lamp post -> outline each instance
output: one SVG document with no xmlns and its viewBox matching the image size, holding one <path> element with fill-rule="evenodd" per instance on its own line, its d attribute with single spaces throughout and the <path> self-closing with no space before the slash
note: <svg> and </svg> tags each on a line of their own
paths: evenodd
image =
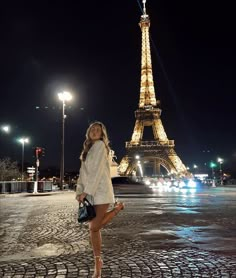
<svg viewBox="0 0 236 278">
<path fill-rule="evenodd" d="M 223 184 L 223 176 L 222 169 L 223 159 L 222 158 L 218 158 L 217 161 L 219 162 L 220 172 L 220 180 L 222 186 Z"/>
<path fill-rule="evenodd" d="M 211 161 L 210 166 L 212 170 L 212 187 L 216 187 L 215 182 L 215 173 L 214 169 L 216 166 L 216 165 L 213 161 L 212 163 Z"/>
<path fill-rule="evenodd" d="M 140 176 L 142 179 L 143 177 L 143 170 L 142 165 L 140 159 L 140 155 L 135 155 L 135 158 L 137 162 L 136 161 L 136 166 L 137 168 L 135 169 L 139 168 Z"/>
<path fill-rule="evenodd" d="M 68 92 L 65 91 L 61 93 L 58 93 L 59 100 L 63 101 L 62 102 L 62 130 L 61 147 L 61 157 L 60 174 L 60 189 L 63 190 L 64 172 L 64 138 L 65 122 L 66 114 L 65 116 L 65 111 L 66 101 L 68 101 L 72 99 L 72 95 Z"/>
<path fill-rule="evenodd" d="M 23 176 L 24 166 L 24 147 L 25 143 L 29 143 L 29 139 L 24 137 L 23 137 L 19 139 L 19 141 L 22 145 L 22 163 L 21 167 L 22 165 L 21 170 L 21 181 L 23 181 L 24 175 Z"/>
<path fill-rule="evenodd" d="M 197 170 L 195 170 L 199 168 L 198 167 L 195 163 L 193 166 L 194 172 L 194 176 L 196 176 L 196 174 Z"/>
</svg>

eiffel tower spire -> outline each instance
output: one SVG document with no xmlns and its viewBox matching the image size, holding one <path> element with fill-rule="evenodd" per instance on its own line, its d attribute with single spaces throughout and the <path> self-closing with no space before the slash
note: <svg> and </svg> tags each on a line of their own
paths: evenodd
<svg viewBox="0 0 236 278">
<path fill-rule="evenodd" d="M 138 109 L 135 112 L 135 118 L 136 118 L 134 130 L 132 136 L 131 141 L 126 142 L 126 147 L 127 155 L 123 157 L 119 166 L 119 173 L 122 175 L 131 175 L 137 173 L 137 169 L 143 165 L 143 168 L 148 165 L 154 169 L 151 175 L 161 175 L 161 165 L 167 173 L 182 176 L 189 174 L 185 166 L 177 155 L 174 149 L 174 140 L 169 140 L 165 132 L 161 119 L 161 109 L 158 107 L 160 102 L 156 100 L 153 78 L 152 69 L 151 53 L 149 33 L 150 23 L 150 19 L 146 12 L 146 0 L 143 0 L 143 12 L 139 24 L 142 34 L 141 72 L 140 96 Z M 154 139 L 153 141 L 147 141 L 143 140 L 144 127 L 152 127 Z M 134 158 L 138 155 L 140 158 L 139 162 Z M 142 172 L 146 175 L 145 168 Z"/>
<path fill-rule="evenodd" d="M 156 107 L 157 103 L 156 99 L 153 79 L 152 66 L 151 56 L 150 41 L 149 35 L 150 21 L 149 17 L 146 13 L 146 9 L 145 5 L 147 0 L 143 0 L 143 14 L 141 17 L 140 23 L 139 24 L 141 29 L 142 35 L 142 46 L 141 67 L 141 76 L 140 91 L 140 95 L 139 108 L 143 108 L 148 106 L 152 106 Z"/>
</svg>

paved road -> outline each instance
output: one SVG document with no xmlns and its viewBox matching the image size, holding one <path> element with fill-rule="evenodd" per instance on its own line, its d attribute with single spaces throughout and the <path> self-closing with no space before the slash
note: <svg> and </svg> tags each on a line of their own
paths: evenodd
<svg viewBox="0 0 236 278">
<path fill-rule="evenodd" d="M 235 222 L 236 202 L 236 189 L 227 189 L 212 189 L 195 192 L 173 192 L 157 191 L 152 195 L 119 196 L 119 199 L 126 203 L 126 208 L 103 230 L 104 260 L 103 277 L 125 278 L 136 277 L 236 277 L 236 226 Z M 0 195 L 0 277 L 91 277 L 93 262 L 92 254 L 89 242 L 87 225 L 81 225 L 76 223 L 77 209 L 77 204 L 74 198 L 74 192 L 65 192 L 63 193 L 52 193 L 35 196 L 31 194 Z"/>
</svg>

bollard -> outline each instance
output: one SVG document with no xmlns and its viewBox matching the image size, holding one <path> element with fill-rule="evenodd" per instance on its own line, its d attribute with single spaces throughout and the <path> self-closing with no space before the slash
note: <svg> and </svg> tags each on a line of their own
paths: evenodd
<svg viewBox="0 0 236 278">
<path fill-rule="evenodd" d="M 38 193 L 37 188 L 38 190 L 38 182 L 36 180 L 34 183 L 34 189 L 33 194 L 37 194 Z"/>
<path fill-rule="evenodd" d="M 214 178 L 212 182 L 212 187 L 216 187 Z"/>
</svg>

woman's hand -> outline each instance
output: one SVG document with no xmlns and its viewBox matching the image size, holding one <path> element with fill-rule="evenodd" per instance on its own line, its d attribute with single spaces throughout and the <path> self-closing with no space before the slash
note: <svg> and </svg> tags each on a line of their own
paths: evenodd
<svg viewBox="0 0 236 278">
<path fill-rule="evenodd" d="M 77 199 L 79 202 L 83 202 L 84 198 L 88 195 L 87 194 L 83 192 L 83 193 L 78 196 Z"/>
</svg>

